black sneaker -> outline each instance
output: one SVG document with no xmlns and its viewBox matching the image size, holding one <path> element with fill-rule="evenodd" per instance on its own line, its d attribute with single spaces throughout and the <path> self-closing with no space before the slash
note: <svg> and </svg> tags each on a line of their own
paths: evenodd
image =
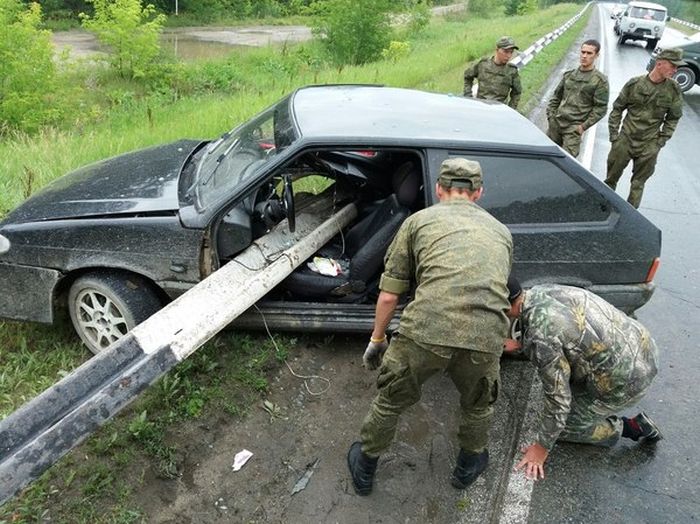
<svg viewBox="0 0 700 524">
<path fill-rule="evenodd" d="M 663 437 L 658 427 L 650 417 L 643 412 L 634 417 L 642 432 L 641 437 L 643 437 L 646 442 L 655 442 L 662 439 Z"/>
</svg>

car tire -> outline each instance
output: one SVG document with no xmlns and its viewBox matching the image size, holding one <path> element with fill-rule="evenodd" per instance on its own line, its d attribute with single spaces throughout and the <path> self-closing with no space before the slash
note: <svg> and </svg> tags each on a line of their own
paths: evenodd
<svg viewBox="0 0 700 524">
<path fill-rule="evenodd" d="M 88 349 L 96 354 L 102 351 L 161 308 L 162 304 L 152 286 L 142 277 L 125 273 L 91 273 L 80 277 L 71 285 L 68 295 L 68 309 L 75 330 Z"/>
<path fill-rule="evenodd" d="M 695 84 L 697 79 L 695 71 L 689 67 L 683 66 L 678 68 L 673 78 L 678 84 L 682 92 L 685 92 L 691 89 Z"/>
<path fill-rule="evenodd" d="M 655 49 L 658 44 L 659 40 L 657 39 L 651 39 L 646 41 L 646 48 L 652 51 Z"/>
<path fill-rule="evenodd" d="M 618 41 L 618 45 L 622 45 L 626 42 L 627 38 L 624 34 L 620 34 Z"/>
</svg>

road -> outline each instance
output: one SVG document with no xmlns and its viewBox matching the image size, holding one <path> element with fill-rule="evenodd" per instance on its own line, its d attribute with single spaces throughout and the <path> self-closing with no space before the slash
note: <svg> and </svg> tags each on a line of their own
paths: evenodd
<svg viewBox="0 0 700 524">
<path fill-rule="evenodd" d="M 700 504 L 698 500 L 700 469 L 693 450 L 697 449 L 696 436 L 700 434 L 700 423 L 695 406 L 700 395 L 700 361 L 694 336 L 700 329 L 700 287 L 697 261 L 700 255 L 698 232 L 700 228 L 700 180 L 698 176 L 698 138 L 700 134 L 700 86 L 684 94 L 684 114 L 673 137 L 661 152 L 655 174 L 647 184 L 640 211 L 663 231 L 662 264 L 656 278 L 657 289 L 651 301 L 638 312 L 638 317 L 652 332 L 661 350 L 661 364 L 659 374 L 649 393 L 640 405 L 662 428 L 665 438 L 653 448 L 624 443 L 609 451 L 574 445 L 558 445 L 549 461 L 546 480 L 535 485 L 529 510 L 529 522 L 690 522 L 700 520 Z M 609 75 L 612 102 L 628 78 L 644 73 L 650 52 L 634 41 L 618 47 L 606 4 L 596 6 L 602 21 L 603 69 Z M 609 144 L 606 119 L 597 127 L 591 159 L 591 170 L 603 180 Z M 660 46 L 669 47 L 685 39 L 678 31 L 667 29 Z M 629 192 L 629 167 L 616 191 L 625 198 Z"/>
</svg>

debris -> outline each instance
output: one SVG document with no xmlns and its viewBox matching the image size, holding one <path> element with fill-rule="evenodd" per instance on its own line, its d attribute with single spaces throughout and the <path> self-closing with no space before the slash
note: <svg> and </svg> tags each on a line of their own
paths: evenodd
<svg viewBox="0 0 700 524">
<path fill-rule="evenodd" d="M 247 462 L 253 455 L 253 453 L 245 449 L 237 453 L 234 458 L 234 462 L 232 466 L 234 471 L 239 471 Z"/>
<path fill-rule="evenodd" d="M 293 495 L 305 489 L 313 473 L 315 468 L 321 459 L 316 458 L 312 463 L 310 463 L 307 467 L 306 471 L 294 486 L 292 490 L 291 495 Z"/>
<path fill-rule="evenodd" d="M 331 258 L 317 257 L 313 258 L 312 262 L 307 263 L 307 266 L 313 271 L 320 274 L 328 276 L 337 276 L 342 274 L 343 270 L 339 262 Z"/>
<path fill-rule="evenodd" d="M 270 422 L 272 422 L 274 418 L 279 418 L 285 420 L 287 419 L 282 416 L 282 411 L 279 405 L 277 405 L 268 400 L 264 400 L 262 407 L 270 416 Z"/>
</svg>

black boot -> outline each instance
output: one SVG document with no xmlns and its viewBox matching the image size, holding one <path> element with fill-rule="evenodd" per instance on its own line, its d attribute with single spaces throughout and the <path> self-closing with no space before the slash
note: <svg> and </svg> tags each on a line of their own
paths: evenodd
<svg viewBox="0 0 700 524">
<path fill-rule="evenodd" d="M 377 465 L 378 457 L 371 457 L 362 452 L 361 447 L 361 442 L 357 441 L 352 444 L 348 452 L 347 459 L 349 468 L 353 482 L 354 489 L 358 495 L 369 495 L 372 489 L 373 480 Z"/>
<path fill-rule="evenodd" d="M 451 478 L 451 482 L 454 487 L 460 489 L 464 489 L 475 481 L 482 472 L 486 469 L 488 462 L 488 449 L 478 453 L 467 453 L 461 448 L 457 460 L 457 464 L 454 470 Z"/>
</svg>

